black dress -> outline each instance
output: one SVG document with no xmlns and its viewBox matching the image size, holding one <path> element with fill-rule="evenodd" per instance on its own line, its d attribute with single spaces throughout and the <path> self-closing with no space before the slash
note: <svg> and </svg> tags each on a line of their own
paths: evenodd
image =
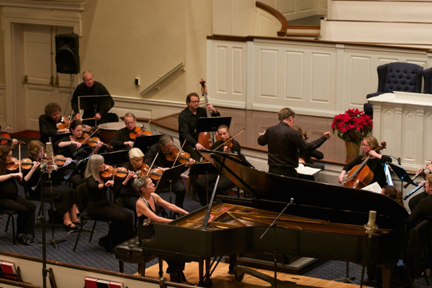
<svg viewBox="0 0 432 288">
<path fill-rule="evenodd" d="M 102 221 L 112 221 L 110 228 L 111 242 L 113 247 L 104 246 L 108 251 L 115 246 L 133 237 L 133 215 L 128 210 L 116 204 L 109 202 L 107 196 L 107 188 L 99 189 L 99 182 L 92 177 L 88 177 L 86 182 L 89 193 L 89 201 L 87 207 L 87 212 L 90 217 Z"/>
<path fill-rule="evenodd" d="M 137 234 L 140 241 L 140 243 L 144 240 L 148 240 L 153 238 L 155 234 L 155 232 L 152 221 L 148 219 L 144 214 L 138 217 L 138 225 Z M 157 215 L 161 212 L 161 210 L 159 206 L 156 202 L 152 195 L 153 201 L 155 204 L 155 211 L 153 211 L 153 210 L 147 201 L 142 197 L 140 198 L 148 207 L 151 211 Z"/>
<path fill-rule="evenodd" d="M 18 194 L 18 189 L 17 184 L 14 178 L 10 178 L 10 179 L 0 182 L 0 209 L 5 210 L 12 210 L 18 214 L 17 221 L 17 234 L 34 234 L 35 215 L 36 205 L 32 202 L 19 195 Z"/>
</svg>

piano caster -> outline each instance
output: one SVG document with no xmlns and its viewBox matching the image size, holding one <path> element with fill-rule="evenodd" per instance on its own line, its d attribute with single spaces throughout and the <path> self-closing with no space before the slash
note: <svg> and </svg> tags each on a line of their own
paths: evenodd
<svg viewBox="0 0 432 288">
<path fill-rule="evenodd" d="M 236 281 L 241 282 L 244 278 L 245 273 L 246 272 L 240 271 L 237 269 L 235 269 L 234 272 L 234 276 Z"/>
</svg>

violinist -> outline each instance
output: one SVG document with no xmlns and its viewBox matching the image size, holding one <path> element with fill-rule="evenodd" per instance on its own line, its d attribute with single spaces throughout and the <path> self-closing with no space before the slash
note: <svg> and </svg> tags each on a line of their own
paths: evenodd
<svg viewBox="0 0 432 288">
<path fill-rule="evenodd" d="M 113 146 L 114 150 L 122 150 L 129 149 L 133 148 L 134 142 L 134 141 L 131 137 L 131 133 L 133 134 L 136 129 L 138 129 L 135 116 L 133 113 L 129 112 L 125 114 L 124 119 L 125 127 L 117 131 L 113 138 L 111 140 L 109 145 Z"/>
<path fill-rule="evenodd" d="M 194 160 L 199 161 L 201 157 L 200 153 L 198 151 L 205 148 L 202 144 L 198 142 L 199 133 L 197 133 L 197 127 L 199 118 L 203 117 L 207 117 L 207 110 L 211 112 L 211 117 L 220 116 L 220 114 L 215 107 L 211 104 L 206 104 L 205 108 L 200 107 L 200 99 L 197 93 L 193 92 L 188 94 L 186 100 L 187 107 L 180 113 L 178 121 L 179 123 L 179 139 L 182 144 L 186 139 L 186 144 L 184 145 L 183 150 L 189 153 Z"/>
<path fill-rule="evenodd" d="M 148 169 L 142 167 L 145 166 L 149 167 L 143 163 L 144 154 L 142 152 L 139 148 L 132 148 L 128 153 L 129 158 L 129 162 L 125 163 L 122 167 L 126 168 L 127 173 L 124 177 L 120 179 L 121 185 L 120 195 L 123 206 L 131 210 L 136 211 L 136 202 L 138 199 L 138 195 L 132 185 L 134 179 L 138 177 L 138 172 L 146 173 Z"/>
<path fill-rule="evenodd" d="M 90 157 L 88 161 L 85 173 L 87 191 L 89 192 L 87 210 L 89 216 L 98 219 L 104 218 L 104 219 L 112 221 L 108 235 L 104 236 L 99 239 L 99 244 L 103 246 L 108 252 L 117 245 L 133 237 L 133 217 L 131 213 L 124 208 L 116 204 L 109 202 L 106 190 L 114 184 L 113 180 L 104 181 L 99 174 L 105 170 L 104 157 L 100 155 L 96 154 Z M 109 238 L 109 234 L 111 237 L 111 243 Z M 109 244 L 112 243 L 112 248 Z"/>
<path fill-rule="evenodd" d="M 89 136 L 89 134 L 83 132 L 83 123 L 79 120 L 73 120 L 70 125 L 70 130 L 71 134 L 65 136 L 55 143 L 55 150 L 57 153 L 67 157 L 80 160 L 87 157 L 92 154 L 97 154 L 103 145 L 104 142 L 98 141 L 94 149 L 90 145 L 89 147 L 87 139 Z"/>
<path fill-rule="evenodd" d="M 159 139 L 159 142 L 151 146 L 146 154 L 144 159 L 144 163 L 151 167 L 154 160 L 154 167 L 157 167 L 163 171 L 173 167 L 174 163 L 173 161 L 168 160 L 166 156 L 169 155 L 174 150 L 173 139 L 170 135 L 163 134 Z M 172 184 L 172 190 L 176 196 L 175 205 L 179 207 L 183 208 L 183 204 L 186 192 L 182 179 L 179 179 L 178 181 Z M 195 160 L 190 157 L 184 167 L 184 172 L 188 169 L 190 165 L 194 164 Z"/>
<path fill-rule="evenodd" d="M 23 175 L 19 172 L 9 174 L 5 166 L 12 161 L 12 149 L 8 146 L 4 145 L 0 145 L 0 209 L 7 210 L 12 210 L 18 214 L 17 221 L 17 239 L 20 244 L 29 245 L 34 241 L 27 236 L 34 234 L 35 215 L 36 205 L 18 194 L 18 187 L 15 179 L 22 185 Z"/>
<path fill-rule="evenodd" d="M 54 203 L 55 209 L 63 218 L 63 226 L 66 231 L 76 231 L 80 226 L 80 222 L 77 216 L 76 196 L 75 189 L 70 187 L 62 181 L 62 172 L 54 170 L 51 176 L 51 183 L 44 179 L 40 173 L 40 164 L 44 162 L 44 144 L 37 140 L 32 140 L 28 145 L 28 156 L 33 161 L 33 165 L 24 178 L 24 188 L 32 198 L 41 199 L 42 192 L 47 197 L 54 197 Z M 64 165 L 65 166 L 71 163 L 72 159 L 68 158 Z"/>
<path fill-rule="evenodd" d="M 413 211 L 419 202 L 419 201 L 428 196 L 428 192 L 427 194 L 426 191 L 422 191 L 424 192 L 419 193 L 413 197 L 409 200 L 408 204 L 410 211 Z M 427 163 L 424 168 L 421 168 L 418 170 L 416 175 L 421 175 L 426 179 L 430 174 L 432 170 L 432 163 Z M 421 185 L 425 186 L 426 181 L 422 181 L 419 185 L 420 187 Z"/>
<path fill-rule="evenodd" d="M 310 151 L 314 150 L 332 136 L 329 131 L 323 133 L 323 136 L 309 143 L 305 141 L 298 131 L 292 128 L 295 120 L 295 112 L 289 108 L 284 108 L 279 111 L 278 116 L 280 123 L 274 126 L 267 128 L 265 132 L 259 133 L 258 144 L 262 146 L 268 145 L 268 158 L 269 172 L 272 173 L 292 177 L 298 177 L 296 169 L 299 163 L 299 151 Z"/>
<path fill-rule="evenodd" d="M 220 125 L 217 130 L 217 136 L 221 139 L 214 143 L 208 150 L 213 150 L 218 147 L 220 147 L 215 151 L 219 151 L 227 153 L 235 153 L 241 156 L 241 147 L 238 141 L 234 139 L 228 140 L 231 138 L 228 127 L 225 125 Z M 204 206 L 207 204 L 207 183 L 209 184 L 208 191 L 211 193 L 213 190 L 217 177 L 215 174 L 211 174 L 198 178 L 193 187 L 199 198 L 201 205 Z M 224 175 L 221 175 L 218 186 L 216 192 L 218 194 L 226 193 L 228 189 L 234 186 L 234 184 L 229 178 Z M 224 142 L 225 144 L 221 146 Z M 230 140 L 227 142 L 225 141 Z"/>
<path fill-rule="evenodd" d="M 345 166 L 340 174 L 338 178 L 339 183 L 343 183 L 345 176 L 352 168 L 358 164 L 360 164 L 370 155 L 370 159 L 365 163 L 373 173 L 373 178 L 370 183 L 378 182 L 381 188 L 382 187 L 388 184 L 384 170 L 384 164 L 387 162 L 392 162 L 391 157 L 383 155 L 375 151 L 379 146 L 378 142 L 376 138 L 372 136 L 368 136 L 362 139 L 361 146 L 364 154 L 359 156 Z"/>
<path fill-rule="evenodd" d="M 39 122 L 40 140 L 44 143 L 49 142 L 49 137 L 53 137 L 55 135 L 59 133 L 68 133 L 70 129 L 66 128 L 59 129 L 56 124 L 59 123 L 61 119 L 61 108 L 59 104 L 55 103 L 50 103 L 45 106 L 45 114 L 39 117 Z"/>
</svg>

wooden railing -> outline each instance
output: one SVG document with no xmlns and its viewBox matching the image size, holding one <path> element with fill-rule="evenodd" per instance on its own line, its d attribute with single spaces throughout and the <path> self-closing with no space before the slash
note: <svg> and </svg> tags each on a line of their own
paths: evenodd
<svg viewBox="0 0 432 288">
<path fill-rule="evenodd" d="M 257 1 L 256 2 L 256 7 L 261 9 L 269 13 L 278 19 L 281 24 L 281 28 L 277 33 L 278 36 L 286 36 L 288 27 L 288 22 L 286 18 L 277 10 L 272 7 L 265 4 L 261 2 Z"/>
</svg>

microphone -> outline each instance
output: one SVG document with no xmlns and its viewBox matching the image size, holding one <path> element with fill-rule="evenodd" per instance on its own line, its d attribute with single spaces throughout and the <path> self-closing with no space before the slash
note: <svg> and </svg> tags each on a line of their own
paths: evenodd
<svg viewBox="0 0 432 288">
<path fill-rule="evenodd" d="M 41 167 L 42 171 L 48 173 L 49 177 L 50 178 L 51 178 L 51 174 L 53 170 L 57 170 L 57 166 L 54 162 L 54 156 L 51 142 L 47 142 L 46 145 L 46 156 L 47 160 L 46 161 Z"/>
<path fill-rule="evenodd" d="M 378 228 L 378 227 L 376 224 L 376 214 L 377 212 L 373 210 L 370 210 L 369 213 L 369 220 L 367 224 L 364 227 L 366 231 L 365 231 L 369 236 L 369 238 L 371 238 L 373 234 Z"/>
</svg>

